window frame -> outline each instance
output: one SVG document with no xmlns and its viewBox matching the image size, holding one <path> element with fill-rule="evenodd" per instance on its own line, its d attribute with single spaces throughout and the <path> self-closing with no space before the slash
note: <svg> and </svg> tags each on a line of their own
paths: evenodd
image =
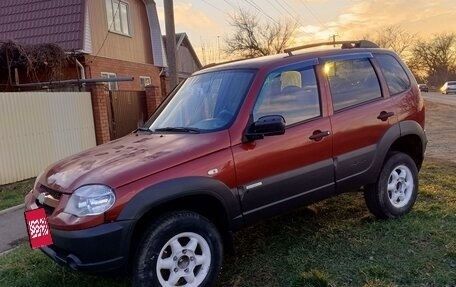
<svg viewBox="0 0 456 287">
<path fill-rule="evenodd" d="M 312 121 L 323 117 L 323 97 L 320 85 L 318 73 L 317 68 L 320 61 L 316 58 L 300 62 L 281 66 L 270 71 L 265 76 L 260 89 L 257 95 L 256 94 L 255 102 L 250 113 L 253 120 L 256 106 L 259 99 L 263 91 L 263 89 L 270 75 L 287 71 L 299 71 L 301 74 L 301 71 L 309 69 L 313 70 L 317 93 L 319 109 L 319 115 L 312 117 L 307 118 L 300 121 L 289 124 L 286 124 L 286 129 Z"/>
<path fill-rule="evenodd" d="M 374 58 L 372 53 L 355 53 L 353 54 L 341 55 L 329 57 L 325 58 L 322 64 L 323 73 L 325 77 L 327 82 L 330 95 L 329 99 L 331 102 L 333 113 L 337 113 L 352 109 L 358 107 L 363 106 L 370 103 L 380 101 L 384 99 L 384 92 L 380 75 L 381 71 L 378 71 L 374 62 L 373 63 Z M 336 109 L 335 104 L 333 92 L 330 81 L 329 77 L 325 71 L 326 63 L 330 62 L 337 63 L 335 62 L 351 61 L 355 61 L 358 60 L 364 60 L 369 63 L 372 70 L 377 80 L 379 91 L 380 92 L 378 97 L 373 98 L 362 101 L 340 108 Z"/>
<path fill-rule="evenodd" d="M 132 36 L 131 18 L 131 14 L 130 3 L 125 0 L 105 0 L 106 8 L 107 21 L 108 31 L 114 33 L 126 36 Z M 123 15 L 121 6 L 124 5 L 126 8 L 126 18 L 128 19 L 123 19 Z M 116 16 L 118 15 L 120 27 L 117 30 L 116 23 Z M 128 26 L 126 27 L 128 32 L 124 32 L 124 25 Z M 110 9 L 107 7 L 110 6 Z"/>
<path fill-rule="evenodd" d="M 382 75 L 386 85 L 386 88 L 390 96 L 393 97 L 402 93 L 406 92 L 411 89 L 412 85 L 412 81 L 403 64 L 394 56 L 390 54 L 386 53 L 375 53 L 375 60 L 378 66 L 378 68 Z M 387 75 L 385 73 L 382 65 L 380 59 L 383 56 L 387 56 L 393 59 L 399 66 L 405 75 L 408 81 L 408 87 L 405 89 L 398 92 L 394 93 L 391 92 L 389 83 Z"/>
<path fill-rule="evenodd" d="M 154 113 L 149 119 L 144 126 L 148 127 L 152 129 L 155 122 L 167 108 L 179 93 L 183 87 L 191 78 L 196 77 L 207 74 L 215 73 L 238 72 L 251 73 L 249 82 L 245 84 L 246 89 L 239 100 L 240 100 L 236 109 L 233 113 L 233 118 L 226 125 L 219 128 L 210 129 L 206 129 L 198 128 L 200 133 L 210 133 L 217 132 L 223 130 L 229 129 L 236 120 L 245 101 L 254 82 L 257 75 L 258 70 L 251 68 L 243 68 L 239 69 L 225 69 L 213 71 L 208 71 L 195 74 L 186 79 L 178 84 L 158 107 Z"/>
<path fill-rule="evenodd" d="M 109 91 L 114 91 L 118 90 L 118 82 L 116 81 L 112 82 L 103 82 L 107 87 Z M 117 74 L 113 72 L 101 72 L 101 77 L 104 78 L 117 78 Z M 111 86 L 113 85 L 114 87 Z"/>
<path fill-rule="evenodd" d="M 152 83 L 151 77 L 147 76 L 139 76 L 140 82 L 140 89 L 143 91 L 145 91 L 145 87 L 153 84 Z M 143 84 L 143 80 L 147 80 L 146 79 L 149 81 L 149 84 L 147 85 L 146 86 L 144 82 Z"/>
</svg>

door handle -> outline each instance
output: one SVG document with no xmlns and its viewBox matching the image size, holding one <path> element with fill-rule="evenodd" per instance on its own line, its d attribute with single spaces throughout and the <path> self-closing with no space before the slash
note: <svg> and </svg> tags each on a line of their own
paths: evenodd
<svg viewBox="0 0 456 287">
<path fill-rule="evenodd" d="M 394 112 L 388 112 L 382 111 L 377 117 L 377 119 L 379 119 L 383 121 L 385 121 L 390 117 L 394 115 Z"/>
<path fill-rule="evenodd" d="M 319 141 L 324 137 L 329 136 L 331 134 L 330 131 L 325 131 L 315 130 L 311 136 L 309 136 L 309 138 L 310 140 Z"/>
</svg>

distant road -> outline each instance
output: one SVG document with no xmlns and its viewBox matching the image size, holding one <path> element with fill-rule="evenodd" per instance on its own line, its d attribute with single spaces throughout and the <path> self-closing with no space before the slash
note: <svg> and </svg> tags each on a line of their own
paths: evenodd
<svg viewBox="0 0 456 287">
<path fill-rule="evenodd" d="M 452 94 L 444 95 L 440 93 L 434 92 L 430 92 L 428 93 L 422 92 L 422 95 L 425 100 L 431 102 L 443 104 L 448 105 L 456 106 L 456 94 Z"/>
</svg>

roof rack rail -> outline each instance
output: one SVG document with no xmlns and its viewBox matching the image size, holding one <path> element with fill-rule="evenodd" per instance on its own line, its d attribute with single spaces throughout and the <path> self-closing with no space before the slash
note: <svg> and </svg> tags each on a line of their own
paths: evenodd
<svg viewBox="0 0 456 287">
<path fill-rule="evenodd" d="M 343 49 L 358 48 L 379 48 L 379 46 L 373 42 L 368 40 L 358 40 L 356 41 L 338 41 L 326 42 L 311 44 L 305 45 L 289 48 L 284 49 L 284 52 L 289 54 L 291 57 L 293 51 L 301 50 L 316 47 L 322 46 L 337 45 L 341 44 L 341 48 Z"/>
<path fill-rule="evenodd" d="M 200 69 L 202 70 L 207 68 L 211 68 L 212 67 L 221 65 L 226 64 L 242 61 L 247 59 L 249 58 L 241 58 L 239 59 L 229 60 L 221 62 L 215 63 L 216 62 L 212 63 L 210 63 L 205 65 Z"/>
</svg>

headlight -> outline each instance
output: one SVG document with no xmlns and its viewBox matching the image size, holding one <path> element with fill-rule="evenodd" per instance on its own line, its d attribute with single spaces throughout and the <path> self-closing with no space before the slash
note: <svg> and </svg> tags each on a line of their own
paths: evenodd
<svg viewBox="0 0 456 287">
<path fill-rule="evenodd" d="M 112 207 L 115 201 L 115 195 L 113 191 L 110 187 L 103 185 L 87 185 L 79 188 L 71 195 L 69 200 L 64 210 L 64 212 L 78 216 L 98 215 L 103 213 Z"/>
</svg>

